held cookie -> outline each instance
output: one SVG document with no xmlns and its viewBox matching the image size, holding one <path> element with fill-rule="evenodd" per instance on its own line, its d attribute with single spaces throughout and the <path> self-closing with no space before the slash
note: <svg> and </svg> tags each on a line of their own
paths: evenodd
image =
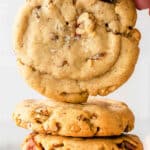
<svg viewBox="0 0 150 150">
<path fill-rule="evenodd" d="M 78 104 L 72 104 L 68 103 L 58 102 L 47 100 L 43 101 L 31 100 L 26 100 L 18 104 L 13 114 L 13 119 L 18 126 L 29 129 L 35 132 L 39 133 L 57 135 L 65 136 L 80 137 L 106 136 L 120 135 L 124 132 L 130 132 L 134 127 L 134 115 L 125 103 L 108 100 L 89 101 L 88 103 Z"/>
<path fill-rule="evenodd" d="M 84 0 L 28 0 L 19 15 L 15 30 L 14 47 L 17 58 L 20 68 L 22 74 L 29 85 L 47 97 L 56 99 L 62 101 L 77 103 L 86 101 L 89 95 L 106 95 L 114 91 L 126 81 L 127 81 L 134 69 L 137 59 L 139 51 L 138 45 L 140 38 L 140 34 L 134 27 L 136 20 L 136 9 L 132 0 L 118 0 L 114 1 L 102 0 L 86 0 L 86 4 Z"/>
<path fill-rule="evenodd" d="M 76 138 L 71 138 L 57 136 L 53 136 L 41 134 L 35 134 L 33 133 L 27 137 L 22 146 L 22 150 L 52 150 L 56 149 L 65 150 L 143 150 L 143 146 L 140 140 L 137 136 L 133 135 L 124 135 L 117 137 L 96 138 L 90 139 L 84 138 L 86 139 Z"/>
</svg>

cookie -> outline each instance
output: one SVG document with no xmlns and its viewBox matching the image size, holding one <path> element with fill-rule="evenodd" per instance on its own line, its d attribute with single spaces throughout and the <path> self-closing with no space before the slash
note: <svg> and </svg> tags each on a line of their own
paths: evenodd
<svg viewBox="0 0 150 150">
<path fill-rule="evenodd" d="M 72 104 L 68 103 L 58 102 L 47 100 L 43 101 L 31 100 L 26 100 L 18 104 L 13 114 L 13 119 L 18 126 L 29 129 L 35 132 L 39 133 L 57 135 L 65 136 L 80 137 L 106 136 L 110 136 L 119 135 L 123 133 L 123 132 L 127 132 L 131 131 L 134 127 L 134 116 L 130 109 L 129 109 L 127 105 L 121 102 L 117 102 L 112 100 L 100 100 L 96 101 L 92 100 L 87 103 L 79 104 Z"/>
<path fill-rule="evenodd" d="M 143 146 L 140 140 L 137 136 L 133 135 L 124 135 L 117 137 L 96 138 L 90 139 L 84 138 L 86 139 L 76 138 L 71 138 L 57 136 L 53 136 L 41 134 L 32 134 L 28 136 L 22 146 L 22 150 L 52 150 L 56 149 L 65 150 L 143 150 Z"/>
<path fill-rule="evenodd" d="M 21 73 L 30 86 L 45 96 L 62 101 L 76 103 L 85 102 L 89 95 L 107 95 L 115 90 L 125 82 L 128 80 L 134 69 L 138 56 L 139 50 L 138 46 L 140 38 L 140 33 L 134 27 L 136 20 L 136 9 L 132 0 L 118 0 L 114 1 L 104 0 L 86 0 L 86 4 L 84 0 L 28 0 L 19 14 L 16 24 L 14 42 L 14 47 Z"/>
</svg>

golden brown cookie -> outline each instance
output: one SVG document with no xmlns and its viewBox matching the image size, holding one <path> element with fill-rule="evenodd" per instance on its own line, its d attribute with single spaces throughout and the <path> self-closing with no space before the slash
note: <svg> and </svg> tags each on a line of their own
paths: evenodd
<svg viewBox="0 0 150 150">
<path fill-rule="evenodd" d="M 18 126 L 29 129 L 36 132 L 46 134 L 59 135 L 63 136 L 82 137 L 105 136 L 110 136 L 119 135 L 123 133 L 123 132 L 127 132 L 131 131 L 134 127 L 134 116 L 130 109 L 129 109 L 127 105 L 122 102 L 119 102 L 111 100 L 102 100 L 100 99 L 97 101 L 92 100 L 87 103 L 79 104 L 72 104 L 68 103 L 58 102 L 47 100 L 43 101 L 33 100 L 26 100 L 20 103 L 16 108 L 13 114 L 13 119 Z"/>
<path fill-rule="evenodd" d="M 22 146 L 22 150 L 53 150 L 57 149 L 62 150 L 143 150 L 143 146 L 140 140 L 137 136 L 133 135 L 123 135 L 118 137 L 114 137 L 96 138 L 91 139 L 85 138 L 86 139 L 76 138 L 71 138 L 57 136 L 53 136 L 41 134 L 32 134 L 27 137 Z"/>
<path fill-rule="evenodd" d="M 129 78 L 133 71 L 136 63 L 139 51 L 138 45 L 140 38 L 140 34 L 134 27 L 136 20 L 136 9 L 132 0 L 118 0 L 114 1 L 104 0 L 78 0 L 28 0 L 21 11 L 16 23 L 14 42 L 14 47 L 20 68 L 22 74 L 29 85 L 47 97 L 56 99 L 62 101 L 77 103 L 86 101 L 89 95 L 106 95 L 114 91 L 125 82 Z"/>
</svg>

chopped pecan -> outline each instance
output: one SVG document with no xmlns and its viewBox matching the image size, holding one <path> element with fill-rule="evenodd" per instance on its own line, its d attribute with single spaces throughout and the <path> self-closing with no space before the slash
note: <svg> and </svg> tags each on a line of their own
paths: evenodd
<svg viewBox="0 0 150 150">
<path fill-rule="evenodd" d="M 41 11 L 40 13 L 41 6 L 37 6 L 33 11 L 33 14 L 37 20 L 38 22 L 41 16 Z"/>
<path fill-rule="evenodd" d="M 79 17 L 77 21 L 77 25 L 76 34 L 82 35 L 81 34 L 89 33 L 93 32 L 95 25 L 94 17 L 92 16 L 93 15 L 86 12 L 85 12 L 83 13 L 79 16 Z"/>
<path fill-rule="evenodd" d="M 36 113 L 41 115 L 48 116 L 49 116 L 50 112 L 48 111 L 47 107 L 43 106 L 41 108 L 41 106 L 35 109 L 35 111 Z"/>
<path fill-rule="evenodd" d="M 91 119 L 97 119 L 97 117 L 98 117 L 96 113 L 94 113 L 91 115 Z"/>
<path fill-rule="evenodd" d="M 51 34 L 50 32 L 50 39 L 53 41 L 55 41 L 59 39 L 59 36 L 56 34 L 52 32 Z"/>
<path fill-rule="evenodd" d="M 49 126 L 47 126 L 47 129 L 51 130 L 53 133 L 58 132 L 61 128 L 61 126 L 59 122 L 54 122 Z"/>
<path fill-rule="evenodd" d="M 61 67 L 68 65 L 68 61 L 64 60 L 62 63 Z"/>
<path fill-rule="evenodd" d="M 58 143 L 60 144 L 53 144 L 52 148 L 53 146 L 53 148 L 64 147 L 64 144 L 62 143 Z"/>
<path fill-rule="evenodd" d="M 39 5 L 35 7 L 37 8 L 35 9 L 41 9 L 41 5 Z"/>
<path fill-rule="evenodd" d="M 128 150 L 136 150 L 136 146 L 132 144 L 127 141 L 123 141 L 122 143 L 117 144 L 117 147 L 120 148 Z"/>
<path fill-rule="evenodd" d="M 34 140 L 34 139 L 31 138 L 31 139 L 27 141 L 26 145 L 24 145 L 23 149 L 28 150 L 44 150 L 44 147 L 43 149 L 42 145 L 37 144 Z"/>
<path fill-rule="evenodd" d="M 34 117 L 36 122 L 38 123 L 42 123 L 46 121 L 49 117 L 50 113 L 47 108 L 43 106 L 44 107 L 37 107 L 34 112 Z"/>
<path fill-rule="evenodd" d="M 81 121 L 85 121 L 90 120 L 83 115 L 81 115 L 77 117 L 77 120 Z"/>
<path fill-rule="evenodd" d="M 87 59 L 90 60 L 88 59 L 93 60 L 98 60 L 106 56 L 106 52 L 101 52 L 103 53 L 99 53 L 95 55 L 90 57 L 90 58 Z"/>
</svg>

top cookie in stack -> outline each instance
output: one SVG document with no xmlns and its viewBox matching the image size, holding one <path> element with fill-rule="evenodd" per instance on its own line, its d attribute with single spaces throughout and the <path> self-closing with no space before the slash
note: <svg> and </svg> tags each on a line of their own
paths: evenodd
<svg viewBox="0 0 150 150">
<path fill-rule="evenodd" d="M 136 20 L 136 12 L 133 0 L 54 0 L 28 0 L 20 12 L 15 31 L 14 46 L 21 72 L 28 84 L 35 89 L 47 97 L 62 101 L 76 103 L 85 102 L 89 95 L 106 95 L 114 91 L 125 82 L 129 78 L 133 71 L 138 57 L 139 50 L 138 46 L 140 38 L 140 33 L 134 28 Z"/>
</svg>

